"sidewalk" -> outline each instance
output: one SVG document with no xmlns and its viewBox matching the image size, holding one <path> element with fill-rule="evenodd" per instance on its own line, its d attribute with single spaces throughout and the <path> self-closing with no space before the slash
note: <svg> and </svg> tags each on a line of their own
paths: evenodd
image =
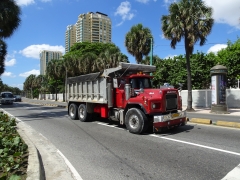
<svg viewBox="0 0 240 180">
<path fill-rule="evenodd" d="M 194 107 L 192 108 L 196 111 L 191 113 L 200 113 L 207 114 L 211 114 L 213 115 L 217 113 L 210 113 L 211 109 L 212 108 L 198 107 Z M 240 108 L 229 108 L 228 110 L 229 114 L 221 114 L 224 115 L 228 115 L 232 116 L 230 115 L 236 116 L 240 116 Z M 188 107 L 186 107 L 184 105 L 183 110 L 184 110 Z"/>
</svg>

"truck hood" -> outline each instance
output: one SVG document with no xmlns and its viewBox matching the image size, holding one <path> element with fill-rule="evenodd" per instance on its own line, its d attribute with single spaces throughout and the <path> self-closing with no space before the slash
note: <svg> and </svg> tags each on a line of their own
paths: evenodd
<svg viewBox="0 0 240 180">
<path fill-rule="evenodd" d="M 161 89 L 144 89 L 144 92 L 139 92 L 138 96 L 144 96 L 150 99 L 161 99 L 163 95 L 168 94 L 178 94 L 178 90 L 177 89 L 169 88 L 165 88 Z"/>
</svg>

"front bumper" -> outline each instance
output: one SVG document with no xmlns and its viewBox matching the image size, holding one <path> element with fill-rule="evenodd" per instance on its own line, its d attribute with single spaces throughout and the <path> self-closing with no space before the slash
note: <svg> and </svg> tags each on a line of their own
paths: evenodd
<svg viewBox="0 0 240 180">
<path fill-rule="evenodd" d="M 169 129 L 173 127 L 184 125 L 187 123 L 186 112 L 184 111 L 182 111 L 177 113 L 165 115 L 154 116 L 153 127 L 153 128 L 157 130 L 161 128 L 167 128 Z"/>
</svg>

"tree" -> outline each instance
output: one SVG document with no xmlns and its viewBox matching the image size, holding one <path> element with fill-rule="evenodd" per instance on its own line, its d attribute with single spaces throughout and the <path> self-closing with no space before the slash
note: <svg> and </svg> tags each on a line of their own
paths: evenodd
<svg viewBox="0 0 240 180">
<path fill-rule="evenodd" d="M 212 8 L 206 6 L 202 0 L 181 0 L 176 3 L 172 3 L 169 8 L 169 15 L 163 15 L 161 19 L 162 23 L 162 30 L 165 38 L 171 40 L 171 46 L 174 50 L 177 43 L 181 41 L 182 37 L 184 39 L 184 43 L 186 56 L 187 77 L 188 97 L 187 111 L 194 111 L 192 107 L 192 89 L 190 57 L 193 52 L 195 43 L 200 40 L 200 46 L 204 45 L 206 41 L 206 37 L 210 34 L 214 21 L 212 17 Z"/>
<path fill-rule="evenodd" d="M 21 21 L 20 18 L 21 11 L 19 7 L 20 6 L 17 6 L 15 1 L 13 0 L 1 0 L 0 3 L 0 76 L 4 71 L 4 65 L 5 57 L 7 50 L 7 46 L 3 39 L 6 38 L 10 37 L 17 28 L 19 25 Z"/>
<path fill-rule="evenodd" d="M 55 91 L 55 101 L 57 101 L 57 96 L 59 85 L 63 85 L 64 84 L 64 80 L 65 74 L 63 73 L 65 69 L 64 68 L 64 64 L 63 60 L 56 60 L 52 59 L 54 60 L 49 61 L 47 65 L 46 72 L 46 74 L 49 80 L 49 85 L 52 85 L 54 87 Z"/>
<path fill-rule="evenodd" d="M 105 68 L 111 67 L 115 67 L 117 66 L 119 62 L 129 62 L 127 56 L 121 53 L 119 48 L 115 45 L 112 43 L 104 43 L 96 42 L 92 43 L 88 42 L 83 42 L 79 43 L 75 43 L 71 48 L 70 52 L 69 52 L 63 56 L 64 60 L 65 73 L 67 70 L 67 75 L 70 76 L 76 76 L 89 73 L 98 72 Z"/>
<path fill-rule="evenodd" d="M 5 64 L 4 66 L 5 57 L 7 53 L 7 47 L 6 43 L 2 40 L 0 38 L 0 75 L 4 73 L 5 67 L 4 68 Z"/>
<path fill-rule="evenodd" d="M 141 63 L 146 65 L 150 65 L 150 56 L 146 56 L 142 61 Z M 162 60 L 156 55 L 154 55 L 152 61 L 152 65 L 154 65 L 158 63 L 158 62 Z"/>
<path fill-rule="evenodd" d="M 26 78 L 26 79 L 24 83 L 24 90 L 28 92 L 29 90 L 30 92 L 30 97 L 33 98 L 34 97 L 33 94 L 34 83 L 36 76 L 37 75 L 32 74 L 30 75 Z"/>
<path fill-rule="evenodd" d="M 130 54 L 134 56 L 137 63 L 141 63 L 142 61 L 143 56 L 144 56 L 148 55 L 151 49 L 151 38 L 153 38 L 153 37 L 149 28 L 145 28 L 142 24 L 136 24 L 138 25 L 134 25 L 126 35 L 125 40 L 125 46 Z"/>
<path fill-rule="evenodd" d="M 228 86 L 235 87 L 237 87 L 237 79 L 239 78 L 240 74 L 240 38 L 238 38 L 234 43 L 230 41 L 228 41 L 227 46 L 227 48 L 220 50 L 217 54 L 217 59 L 218 63 L 222 65 L 227 67 L 228 70 L 227 77 L 229 79 Z"/>
</svg>

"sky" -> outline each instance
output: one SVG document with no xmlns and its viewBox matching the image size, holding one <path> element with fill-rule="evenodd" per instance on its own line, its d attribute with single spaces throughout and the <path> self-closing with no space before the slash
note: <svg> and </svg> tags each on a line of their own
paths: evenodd
<svg viewBox="0 0 240 180">
<path fill-rule="evenodd" d="M 17 4 L 21 7 L 21 24 L 10 38 L 5 39 L 8 46 L 7 50 L 8 52 L 5 62 L 5 71 L 1 76 L 3 83 L 13 87 L 17 87 L 23 90 L 23 84 L 28 76 L 32 74 L 40 75 L 40 64 L 39 51 L 44 50 L 60 51 L 65 55 L 65 34 L 67 26 L 77 23 L 78 15 L 89 12 L 101 12 L 108 15 L 112 22 L 112 43 L 119 47 L 122 53 L 128 56 L 130 63 L 136 63 L 135 58 L 127 52 L 124 42 L 126 33 L 130 31 L 131 27 L 139 23 L 150 29 L 154 39 L 153 51 L 153 55 L 157 55 L 161 58 L 175 57 L 174 56 L 186 53 L 183 45 L 183 41 L 177 44 L 176 49 L 170 48 L 170 41 L 164 38 L 161 28 L 161 16 L 169 14 L 168 8 L 170 4 L 178 0 L 15 0 Z M 225 47 L 228 41 L 235 42 L 240 35 L 240 0 L 202 0 L 209 6 L 213 8 L 214 25 L 205 45 L 201 47 L 198 42 L 194 47 L 194 54 L 198 51 L 203 53 L 216 52 Z"/>
</svg>

